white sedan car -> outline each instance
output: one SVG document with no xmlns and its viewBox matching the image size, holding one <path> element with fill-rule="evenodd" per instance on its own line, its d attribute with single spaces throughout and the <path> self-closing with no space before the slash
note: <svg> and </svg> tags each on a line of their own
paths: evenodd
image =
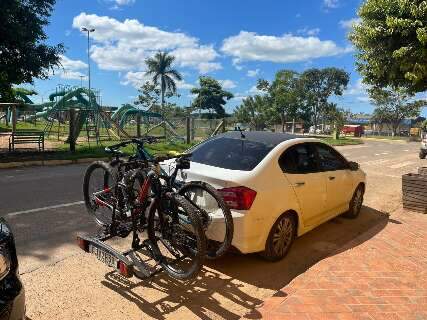
<svg viewBox="0 0 427 320">
<path fill-rule="evenodd" d="M 287 254 L 295 237 L 304 234 L 324 222 L 343 213 L 350 218 L 356 218 L 359 214 L 362 205 L 366 182 L 366 176 L 356 163 L 347 161 L 338 151 L 316 139 L 278 133 L 264 132 L 243 132 L 235 131 L 215 136 L 192 149 L 191 168 L 182 172 L 178 179 L 184 181 L 205 181 L 219 190 L 232 211 L 234 226 L 233 246 L 243 253 L 261 252 L 265 258 L 274 261 L 279 260 Z M 210 228 L 209 239 L 215 239 L 215 228 Z M 213 219 L 217 229 L 224 228 L 224 224 Z M 224 232 L 218 229 L 218 235 Z"/>
</svg>

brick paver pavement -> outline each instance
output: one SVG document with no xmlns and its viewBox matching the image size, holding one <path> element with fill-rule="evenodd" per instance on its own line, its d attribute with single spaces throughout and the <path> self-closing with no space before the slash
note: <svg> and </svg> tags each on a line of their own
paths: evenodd
<svg viewBox="0 0 427 320">
<path fill-rule="evenodd" d="M 266 300 L 262 306 L 253 314 L 247 316 L 251 318 L 307 320 L 324 319 L 330 320 L 337 319 L 410 319 L 418 320 L 427 319 L 427 215 L 402 211 L 389 219 L 387 226 L 375 227 L 363 234 L 346 245 L 333 255 L 321 261 L 299 276 L 272 297 Z"/>
</svg>

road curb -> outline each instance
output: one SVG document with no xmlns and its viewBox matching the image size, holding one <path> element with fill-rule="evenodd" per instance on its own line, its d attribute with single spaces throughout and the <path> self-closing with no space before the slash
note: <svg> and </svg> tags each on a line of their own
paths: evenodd
<svg viewBox="0 0 427 320">
<path fill-rule="evenodd" d="M 0 170 L 3 169 L 7 169 L 23 167 L 38 166 L 55 166 L 60 165 L 79 164 L 90 163 L 96 161 L 105 161 L 110 159 L 106 157 L 102 157 L 104 158 L 87 158 L 68 160 L 44 160 L 30 161 L 16 162 L 0 163 Z"/>
<path fill-rule="evenodd" d="M 399 143 L 403 144 L 408 143 L 410 142 L 406 140 L 401 140 L 397 139 L 393 140 L 394 139 L 387 139 L 369 138 L 361 138 L 362 141 L 371 141 L 382 142 L 395 143 Z"/>
</svg>

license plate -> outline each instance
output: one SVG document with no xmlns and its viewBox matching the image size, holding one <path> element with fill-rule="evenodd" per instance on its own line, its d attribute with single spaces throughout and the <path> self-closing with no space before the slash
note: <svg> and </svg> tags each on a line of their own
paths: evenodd
<svg viewBox="0 0 427 320">
<path fill-rule="evenodd" d="M 95 255 L 98 260 L 102 262 L 106 265 L 113 268 L 117 267 L 117 261 L 115 257 L 109 253 L 104 251 L 101 249 L 97 247 L 90 245 L 89 250 L 91 254 Z"/>
</svg>

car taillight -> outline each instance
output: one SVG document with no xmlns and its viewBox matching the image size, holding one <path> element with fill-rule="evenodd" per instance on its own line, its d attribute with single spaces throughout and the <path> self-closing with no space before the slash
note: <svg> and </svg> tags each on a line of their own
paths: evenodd
<svg viewBox="0 0 427 320">
<path fill-rule="evenodd" d="M 224 200 L 230 209 L 244 210 L 248 210 L 250 209 L 257 194 L 256 191 L 246 187 L 241 186 L 239 187 L 234 187 L 226 188 L 218 190 L 222 196 Z"/>
<path fill-rule="evenodd" d="M 88 252 L 89 252 L 89 242 L 86 240 L 82 238 L 79 237 L 78 236 L 76 240 L 78 245 L 83 251 Z"/>
</svg>

